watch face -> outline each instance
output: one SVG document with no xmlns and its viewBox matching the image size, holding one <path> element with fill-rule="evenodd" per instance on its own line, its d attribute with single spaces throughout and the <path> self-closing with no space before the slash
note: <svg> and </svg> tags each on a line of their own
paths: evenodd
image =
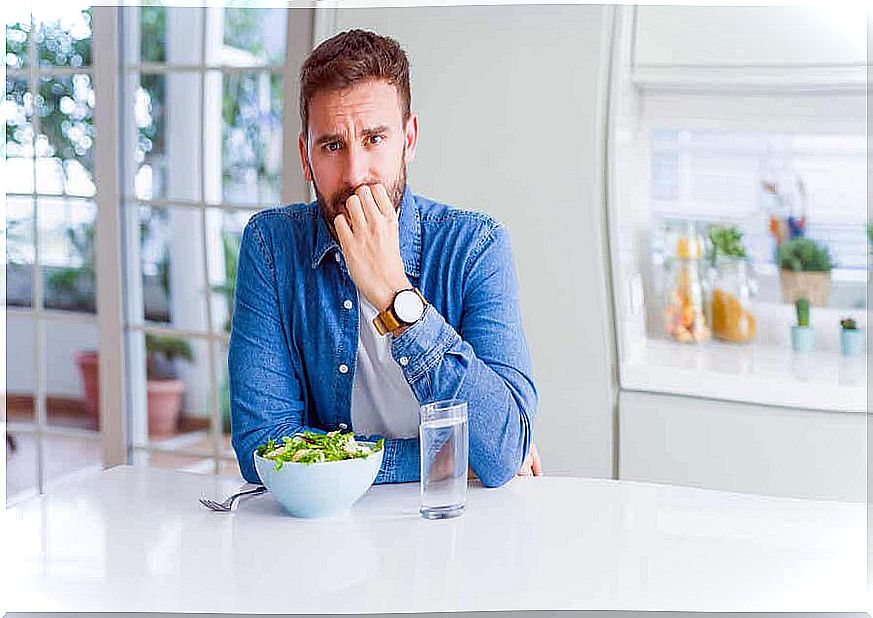
<svg viewBox="0 0 873 618">
<path fill-rule="evenodd" d="M 404 290 L 396 295 L 393 306 L 395 313 L 400 320 L 406 323 L 412 323 L 418 320 L 424 312 L 424 304 L 419 296 L 413 290 Z"/>
</svg>

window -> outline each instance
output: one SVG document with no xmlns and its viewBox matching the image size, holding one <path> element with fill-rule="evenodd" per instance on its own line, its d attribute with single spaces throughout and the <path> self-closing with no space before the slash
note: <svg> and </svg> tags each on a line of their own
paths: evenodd
<svg viewBox="0 0 873 618">
<path fill-rule="evenodd" d="M 37 492 L 49 484 L 101 467 L 101 435 L 96 417 L 82 399 L 79 378 L 88 365 L 85 351 L 98 349 L 95 309 L 94 229 L 97 190 L 94 171 L 95 135 L 94 33 L 94 13 L 87 5 L 73 4 L 35 12 L 12 5 L 6 10 L 6 94 L 2 105 L 6 126 L 6 222 L 7 414 L 7 493 L 10 503 Z"/>
<path fill-rule="evenodd" d="M 702 230 L 709 223 L 728 223 L 740 226 L 751 258 L 757 265 L 774 267 L 774 241 L 768 230 L 770 212 L 782 216 L 806 213 L 808 237 L 827 245 L 839 269 L 866 271 L 868 250 L 866 231 L 866 139 L 864 135 L 815 135 L 737 131 L 714 131 L 668 129 L 650 131 L 652 214 L 657 218 L 694 220 Z M 762 187 L 765 181 L 779 186 L 781 201 Z"/>
<path fill-rule="evenodd" d="M 230 7 L 91 7 L 67 4 L 63 10 L 54 7 L 6 13 L 7 77 L 3 110 L 6 121 L 7 187 L 6 271 L 7 275 L 7 488 L 11 503 L 44 489 L 46 485 L 75 473 L 100 469 L 104 461 L 240 476 L 230 441 L 226 359 L 239 239 L 249 217 L 260 209 L 302 200 L 307 189 L 301 175 L 283 162 L 296 159 L 297 103 L 293 87 L 289 90 L 286 47 L 288 29 L 307 42 L 296 51 L 306 52 L 311 35 L 311 10 Z M 98 369 L 105 348 L 125 357 L 124 374 L 100 375 Z"/>
<path fill-rule="evenodd" d="M 241 233 L 252 213 L 283 204 L 284 117 L 296 121 L 296 101 L 286 102 L 284 93 L 286 32 L 289 13 L 287 9 L 207 8 L 145 6 L 124 8 L 123 121 L 126 134 L 122 183 L 127 236 L 139 240 L 127 248 L 126 334 L 131 408 L 130 441 L 134 464 L 191 471 L 240 475 L 230 440 L 230 416 L 226 356 L 236 272 L 236 260 Z"/>
</svg>

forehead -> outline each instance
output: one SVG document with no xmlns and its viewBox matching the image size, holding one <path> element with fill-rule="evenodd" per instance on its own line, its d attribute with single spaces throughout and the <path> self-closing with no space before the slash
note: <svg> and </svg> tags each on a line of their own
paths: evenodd
<svg viewBox="0 0 873 618">
<path fill-rule="evenodd" d="M 315 94 L 309 102 L 309 131 L 311 135 L 339 130 L 351 123 L 357 128 L 363 128 L 375 126 L 398 126 L 402 123 L 399 94 L 396 87 L 386 81 L 378 80 L 369 80 L 343 90 L 324 90 Z"/>
</svg>

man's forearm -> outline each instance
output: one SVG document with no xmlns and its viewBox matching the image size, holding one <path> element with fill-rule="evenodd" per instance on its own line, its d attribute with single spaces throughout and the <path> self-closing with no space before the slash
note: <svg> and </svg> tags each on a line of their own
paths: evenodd
<svg viewBox="0 0 873 618">
<path fill-rule="evenodd" d="M 420 402 L 457 398 L 467 401 L 470 442 L 470 461 L 473 469 L 485 486 L 500 486 L 515 475 L 529 447 L 530 439 L 530 416 L 536 403 L 536 394 L 533 385 L 525 375 L 511 366 L 500 367 L 506 374 L 501 374 L 477 357 L 472 349 L 431 305 L 422 320 L 392 342 L 392 353 L 403 368 L 408 381 Z"/>
</svg>

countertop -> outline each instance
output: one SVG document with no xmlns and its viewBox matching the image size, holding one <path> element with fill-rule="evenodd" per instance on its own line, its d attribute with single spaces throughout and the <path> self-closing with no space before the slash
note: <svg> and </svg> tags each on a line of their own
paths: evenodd
<svg viewBox="0 0 873 618">
<path fill-rule="evenodd" d="M 452 611 L 580 609 L 711 611 L 865 611 L 866 598 L 866 505 L 790 499 L 635 482 L 563 477 L 518 477 L 497 490 L 470 483 L 466 514 L 454 520 L 426 521 L 418 515 L 418 484 L 373 486 L 344 518 L 301 520 L 288 516 L 269 493 L 243 499 L 232 513 L 209 512 L 196 501 L 201 496 L 222 498 L 240 487 L 240 479 L 117 466 L 7 509 L 3 528 L 7 534 L 4 581 L 7 611 L 305 613 L 436 612 Z"/>
</svg>

